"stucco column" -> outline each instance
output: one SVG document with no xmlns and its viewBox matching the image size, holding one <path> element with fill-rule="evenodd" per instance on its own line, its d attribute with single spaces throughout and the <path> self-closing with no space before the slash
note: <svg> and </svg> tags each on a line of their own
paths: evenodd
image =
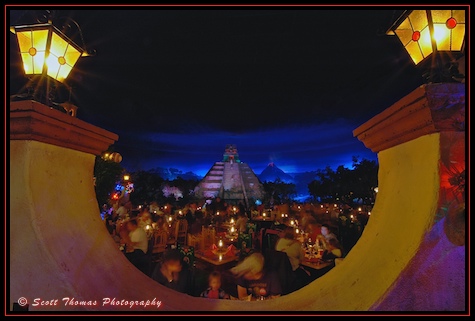
<svg viewBox="0 0 475 321">
<path fill-rule="evenodd" d="M 373 215 L 383 216 L 388 223 L 393 218 L 394 230 L 398 231 L 393 240 L 394 245 L 399 247 L 398 254 L 394 253 L 392 259 L 383 255 L 382 260 L 391 260 L 396 264 L 405 263 L 404 268 L 385 293 L 370 309 L 380 311 L 462 311 L 466 308 L 465 291 L 465 129 L 465 84 L 433 84 L 421 86 L 389 108 L 354 130 L 354 135 L 373 151 L 377 153 L 380 166 L 378 177 L 379 181 L 379 191 Z M 415 222 L 425 217 L 424 226 L 415 234 L 413 228 Z M 415 176 L 412 186 L 404 182 L 408 176 Z M 424 179 L 423 174 L 431 166 L 432 176 Z M 417 203 L 424 203 L 428 205 L 425 212 L 418 208 Z M 391 247 L 381 250 L 388 253 Z"/>
</svg>

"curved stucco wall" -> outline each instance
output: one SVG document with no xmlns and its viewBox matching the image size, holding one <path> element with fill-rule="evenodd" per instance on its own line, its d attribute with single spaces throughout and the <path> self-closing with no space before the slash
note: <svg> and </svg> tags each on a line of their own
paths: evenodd
<svg viewBox="0 0 475 321">
<path fill-rule="evenodd" d="M 298 291 L 277 299 L 260 302 L 245 302 L 222 300 L 205 300 L 178 293 L 161 286 L 134 268 L 117 248 L 100 219 L 92 181 L 94 155 L 31 140 L 13 140 L 10 146 L 10 204 L 10 305 L 22 296 L 30 302 L 30 311 L 63 310 L 132 310 L 127 306 L 102 306 L 103 298 L 134 300 L 162 300 L 160 310 L 181 311 L 279 311 L 368 311 L 372 305 L 381 300 L 412 258 L 432 225 L 437 205 L 439 182 L 439 133 L 424 136 L 380 152 L 379 156 L 379 191 L 371 218 L 360 239 L 342 263 L 314 282 Z M 98 301 L 94 307 L 66 306 L 60 300 L 65 297 L 73 297 L 77 300 Z M 34 298 L 47 300 L 60 299 L 56 306 L 31 306 Z M 157 310 L 155 306 L 146 310 Z"/>
</svg>

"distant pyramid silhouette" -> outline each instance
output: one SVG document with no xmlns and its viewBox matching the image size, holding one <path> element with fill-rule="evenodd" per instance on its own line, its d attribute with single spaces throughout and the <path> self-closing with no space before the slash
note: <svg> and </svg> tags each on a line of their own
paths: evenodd
<svg viewBox="0 0 475 321">
<path fill-rule="evenodd" d="M 225 148 L 222 162 L 215 162 L 211 168 L 195 189 L 195 195 L 200 198 L 204 198 L 209 199 L 219 197 L 229 204 L 236 204 L 243 200 L 248 207 L 253 200 L 262 199 L 264 195 L 264 190 L 262 185 L 258 178 L 249 166 L 245 163 L 241 162 L 236 146 L 232 144 L 228 144 Z"/>
</svg>

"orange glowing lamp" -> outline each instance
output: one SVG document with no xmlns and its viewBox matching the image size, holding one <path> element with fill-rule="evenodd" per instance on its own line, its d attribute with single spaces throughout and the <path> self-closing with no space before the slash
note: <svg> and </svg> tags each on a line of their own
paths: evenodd
<svg viewBox="0 0 475 321">
<path fill-rule="evenodd" d="M 12 33 L 16 34 L 18 42 L 24 70 L 26 75 L 47 75 L 60 82 L 64 82 L 81 56 L 85 56 L 86 52 L 83 49 L 50 23 L 9 27 Z"/>
<path fill-rule="evenodd" d="M 418 64 L 433 53 L 438 51 L 457 52 L 464 50 L 465 36 L 465 17 L 466 15 L 465 10 L 415 10 L 411 11 L 406 11 L 387 32 L 388 35 L 397 35 L 397 36 L 415 64 Z"/>
</svg>

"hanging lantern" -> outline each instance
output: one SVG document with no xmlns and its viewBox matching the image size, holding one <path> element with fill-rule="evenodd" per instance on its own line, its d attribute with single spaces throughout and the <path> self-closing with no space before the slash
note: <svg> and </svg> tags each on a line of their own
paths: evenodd
<svg viewBox="0 0 475 321">
<path fill-rule="evenodd" d="M 16 34 L 18 42 L 24 70 L 26 75 L 40 75 L 45 74 L 63 83 L 76 63 L 85 51 L 50 23 L 41 24 L 20 26 L 14 26 L 10 28 L 12 33 Z"/>
<path fill-rule="evenodd" d="M 120 163 L 122 161 L 122 157 L 119 153 L 115 152 L 114 152 L 109 155 L 109 160 L 114 161 L 112 162 Z"/>
<path fill-rule="evenodd" d="M 396 34 L 413 61 L 417 65 L 433 53 L 440 51 L 455 52 L 463 51 L 465 36 L 465 10 L 413 10 L 408 14 L 406 13 L 389 29 L 388 34 Z"/>
</svg>

